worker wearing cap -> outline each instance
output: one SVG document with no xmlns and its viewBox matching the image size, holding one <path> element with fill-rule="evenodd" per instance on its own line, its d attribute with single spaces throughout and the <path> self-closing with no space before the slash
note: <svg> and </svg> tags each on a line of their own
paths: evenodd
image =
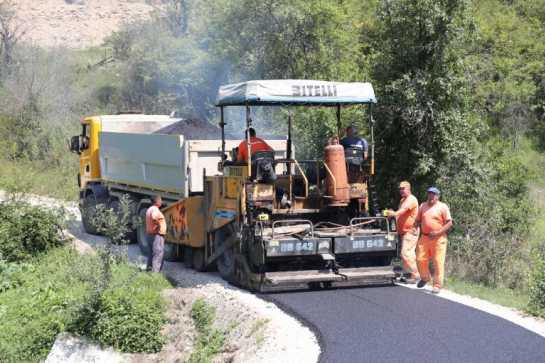
<svg viewBox="0 0 545 363">
<path fill-rule="evenodd" d="M 255 129 L 249 127 L 248 131 L 250 138 L 250 152 L 252 156 L 255 152 L 263 151 L 274 151 L 263 139 L 257 137 Z M 248 146 L 246 138 L 238 145 L 237 161 L 248 161 Z"/>
<path fill-rule="evenodd" d="M 416 254 L 415 252 L 418 239 L 418 228 L 415 227 L 415 221 L 419 210 L 417 198 L 411 192 L 411 184 L 407 181 L 402 181 L 399 185 L 399 190 L 401 197 L 397 211 L 388 210 L 386 215 L 390 218 L 396 218 L 397 231 L 401 242 L 401 257 L 403 265 L 403 275 L 400 280 L 403 282 L 414 284 L 419 277 L 416 261 Z"/>
<path fill-rule="evenodd" d="M 416 220 L 415 226 L 420 226 L 421 230 L 421 234 L 417 244 L 416 253 L 417 264 L 421 279 L 416 287 L 420 288 L 424 287 L 431 279 L 429 268 L 429 264 L 430 258 L 433 263 L 433 293 L 439 293 L 443 285 L 444 273 L 444 268 L 447 245 L 447 233 L 453 224 L 449 208 L 445 203 L 439 201 L 440 192 L 438 188 L 434 187 L 427 188 L 427 201 L 421 204 L 419 210 Z"/>
<path fill-rule="evenodd" d="M 346 136 L 340 140 L 340 144 L 345 148 L 353 148 L 361 150 L 363 155 L 363 159 L 367 160 L 368 154 L 368 144 L 366 140 L 362 138 L 357 136 L 357 130 L 355 126 L 351 125 L 346 128 Z"/>
</svg>

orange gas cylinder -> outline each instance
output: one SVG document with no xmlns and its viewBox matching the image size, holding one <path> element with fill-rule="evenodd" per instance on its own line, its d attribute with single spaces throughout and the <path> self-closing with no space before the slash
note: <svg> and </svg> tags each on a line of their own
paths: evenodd
<svg viewBox="0 0 545 363">
<path fill-rule="evenodd" d="M 347 175 L 346 165 L 343 146 L 339 144 L 339 138 L 335 137 L 330 139 L 328 144 L 325 148 L 325 163 L 331 172 L 326 173 L 326 182 L 327 194 L 333 197 L 331 201 L 330 205 L 335 206 L 340 206 L 347 205 L 349 201 L 349 189 Z"/>
</svg>

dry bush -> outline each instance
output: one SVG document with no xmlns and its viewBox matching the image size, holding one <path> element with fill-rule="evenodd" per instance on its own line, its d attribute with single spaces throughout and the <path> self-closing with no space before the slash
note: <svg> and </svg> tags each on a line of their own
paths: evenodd
<svg viewBox="0 0 545 363">
<path fill-rule="evenodd" d="M 494 287 L 505 287 L 526 290 L 528 285 L 528 278 L 530 255 L 530 246 L 519 237 L 509 234 L 492 233 L 493 228 L 485 224 L 476 224 L 469 229 L 465 235 L 455 235 L 450 238 L 447 269 L 451 273 L 466 280 Z"/>
</svg>

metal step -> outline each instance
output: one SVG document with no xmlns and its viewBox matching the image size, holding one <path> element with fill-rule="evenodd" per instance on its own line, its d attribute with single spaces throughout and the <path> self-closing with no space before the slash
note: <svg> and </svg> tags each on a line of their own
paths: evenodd
<svg viewBox="0 0 545 363">
<path fill-rule="evenodd" d="M 265 273 L 264 282 L 260 287 L 260 291 L 264 292 L 308 289 L 310 286 L 323 283 L 323 285 L 328 287 L 357 286 L 391 284 L 395 276 L 393 265 L 384 267 L 368 267 L 339 269 L 337 273 L 330 270 L 308 270 L 294 271 L 272 272 Z"/>
</svg>

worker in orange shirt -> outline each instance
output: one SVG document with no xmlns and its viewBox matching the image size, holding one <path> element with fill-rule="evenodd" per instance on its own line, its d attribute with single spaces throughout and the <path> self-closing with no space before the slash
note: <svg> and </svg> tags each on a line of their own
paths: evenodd
<svg viewBox="0 0 545 363">
<path fill-rule="evenodd" d="M 415 226 L 420 226 L 421 230 L 421 234 L 417 244 L 416 253 L 417 264 L 421 279 L 416 287 L 420 288 L 424 287 L 431 279 L 429 268 L 429 264 L 430 258 L 433 263 L 433 293 L 439 293 L 443 285 L 444 273 L 444 268 L 447 245 L 447 233 L 453 224 L 449 208 L 445 203 L 439 201 L 440 192 L 438 188 L 434 187 L 427 188 L 427 201 L 421 204 L 419 210 L 416 220 Z"/>
<path fill-rule="evenodd" d="M 403 274 L 400 281 L 411 284 L 415 284 L 417 279 L 419 279 L 419 275 L 416 262 L 416 254 L 415 252 L 418 239 L 418 228 L 415 227 L 415 221 L 419 210 L 417 198 L 411 192 L 411 184 L 407 181 L 402 181 L 399 185 L 399 191 L 401 196 L 398 211 L 388 210 L 386 215 L 390 218 L 396 218 L 397 231 L 401 242 L 401 257 L 403 265 Z"/>
<path fill-rule="evenodd" d="M 256 137 L 256 132 L 254 128 L 249 128 L 248 130 L 250 138 L 250 151 L 252 156 L 255 152 L 264 151 L 274 151 L 263 139 Z M 237 161 L 248 161 L 248 146 L 246 138 L 239 144 L 238 148 Z"/>
<path fill-rule="evenodd" d="M 152 206 L 147 209 L 146 214 L 146 232 L 148 236 L 148 240 L 151 244 L 148 256 L 147 266 L 147 270 L 151 270 L 153 272 L 160 272 L 163 264 L 165 237 L 167 228 L 165 218 L 159 208 L 162 206 L 162 197 L 157 195 L 152 198 Z"/>
</svg>

